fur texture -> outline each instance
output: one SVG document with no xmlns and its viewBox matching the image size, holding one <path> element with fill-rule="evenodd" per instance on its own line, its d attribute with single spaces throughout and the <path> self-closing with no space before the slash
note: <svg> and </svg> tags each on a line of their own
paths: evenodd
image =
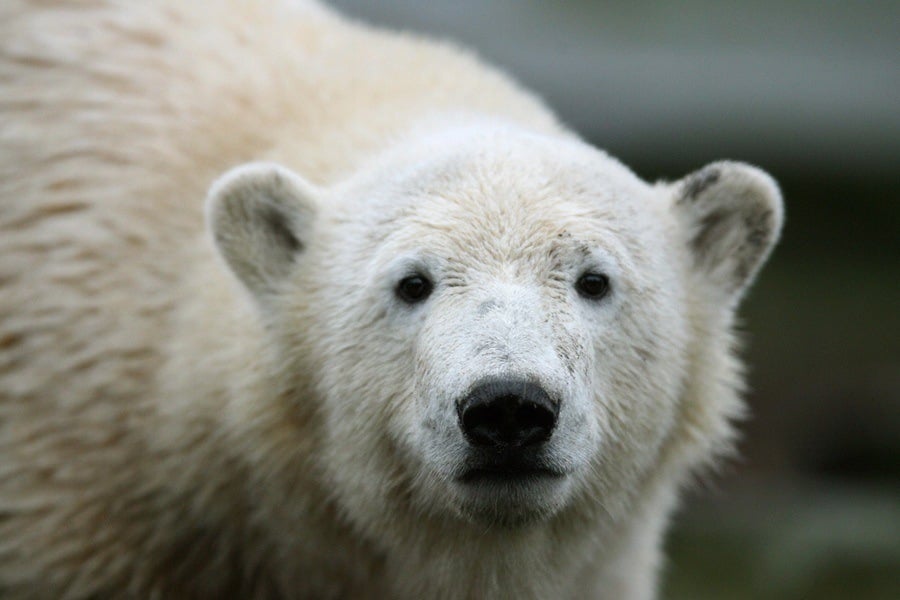
<svg viewBox="0 0 900 600">
<path fill-rule="evenodd" d="M 583 143 L 527 92 L 456 47 L 368 28 L 307 2 L 156 2 L 8 0 L 0 9 L 0 595 L 6 600 L 57 598 L 653 598 L 661 538 L 683 482 L 729 449 L 742 380 L 732 332 L 735 307 L 777 239 L 782 217 L 779 192 L 767 174 L 741 163 L 717 163 L 674 184 L 647 185 L 613 159 Z M 506 484 L 460 484 L 470 453 L 455 412 L 460 398 L 484 378 L 512 375 L 536 382 L 559 403 L 559 419 L 543 458 L 559 478 Z M 398 299 L 395 286 L 411 273 L 428 277 L 434 291 L 415 306 Z M 607 297 L 591 300 L 576 290 L 583 273 L 603 273 L 611 283 Z"/>
</svg>

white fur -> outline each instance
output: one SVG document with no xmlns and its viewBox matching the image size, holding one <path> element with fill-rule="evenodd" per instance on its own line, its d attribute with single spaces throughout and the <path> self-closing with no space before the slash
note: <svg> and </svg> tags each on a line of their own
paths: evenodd
<svg viewBox="0 0 900 600">
<path fill-rule="evenodd" d="M 682 483 L 729 448 L 742 382 L 732 334 L 733 310 L 777 238 L 782 218 L 779 191 L 763 172 L 737 163 L 718 163 L 675 184 L 647 185 L 619 163 L 565 131 L 536 99 L 458 49 L 351 23 L 319 5 L 302 2 L 163 2 L 144 4 L 99 0 L 77 5 L 13 0 L 0 9 L 0 424 L 0 594 L 4 599 L 116 597 L 367 598 L 650 598 L 655 594 L 661 538 Z M 559 420 L 547 456 L 567 476 L 514 488 L 465 486 L 456 481 L 466 449 L 453 406 L 478 380 L 509 374 L 537 381 L 561 403 Z M 415 271 L 434 281 L 434 293 L 422 304 L 406 305 L 394 294 L 398 280 Z M 589 269 L 609 275 L 612 293 L 598 302 L 579 297 L 574 282 Z"/>
</svg>

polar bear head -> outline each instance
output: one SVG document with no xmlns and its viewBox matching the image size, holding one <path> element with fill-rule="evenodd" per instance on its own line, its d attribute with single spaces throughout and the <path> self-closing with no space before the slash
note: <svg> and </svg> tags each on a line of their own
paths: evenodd
<svg viewBox="0 0 900 600">
<path fill-rule="evenodd" d="M 731 355 L 730 319 L 737 302 L 777 240 L 782 217 L 779 191 L 767 174 L 741 163 L 718 162 L 674 184 L 646 184 L 619 163 L 580 141 L 505 128 L 478 128 L 420 137 L 386 153 L 339 185 L 319 189 L 282 166 L 254 163 L 228 172 L 212 187 L 207 204 L 208 223 L 216 247 L 257 308 L 272 344 L 276 376 L 300 382 L 278 388 L 304 390 L 279 399 L 289 409 L 312 406 L 316 414 L 315 459 L 324 484 L 345 514 L 367 526 L 402 515 L 464 523 L 524 526 L 580 506 L 615 513 L 659 470 L 678 460 L 697 461 L 728 437 L 728 419 L 736 412 L 739 374 Z"/>
</svg>

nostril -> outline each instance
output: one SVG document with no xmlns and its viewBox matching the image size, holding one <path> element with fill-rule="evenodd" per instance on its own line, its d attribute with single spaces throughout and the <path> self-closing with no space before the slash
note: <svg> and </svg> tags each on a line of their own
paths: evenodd
<svg viewBox="0 0 900 600">
<path fill-rule="evenodd" d="M 493 445 L 501 442 L 504 435 L 504 423 L 508 420 L 504 414 L 503 406 L 497 404 L 477 403 L 464 410 L 462 416 L 463 430 L 476 445 Z"/>
<path fill-rule="evenodd" d="M 533 445 L 547 441 L 551 436 L 557 420 L 558 408 L 541 387 L 529 382 L 503 380 L 487 382 L 476 387 L 458 406 L 461 429 L 472 445 L 488 447 L 519 447 Z"/>
<path fill-rule="evenodd" d="M 541 405 L 530 403 L 524 403 L 519 406 L 516 413 L 516 420 L 521 430 L 520 435 L 522 439 L 521 445 L 528 445 L 538 443 L 548 439 L 555 425 L 556 420 L 556 416 L 554 412 Z"/>
</svg>

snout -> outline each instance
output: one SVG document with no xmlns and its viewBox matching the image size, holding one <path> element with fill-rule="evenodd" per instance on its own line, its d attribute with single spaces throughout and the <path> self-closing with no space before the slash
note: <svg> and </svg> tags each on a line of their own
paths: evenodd
<svg viewBox="0 0 900 600">
<path fill-rule="evenodd" d="M 560 404 L 539 384 L 523 379 L 508 378 L 484 381 L 470 390 L 456 405 L 459 425 L 467 446 L 464 458 L 455 479 L 463 511 L 474 518 L 494 523 L 518 524 L 528 522 L 550 513 L 558 507 L 567 489 L 567 470 L 552 450 L 553 435 L 559 418 Z"/>
<path fill-rule="evenodd" d="M 559 406 L 540 385 L 529 381 L 512 379 L 496 379 L 483 382 L 471 390 L 457 405 L 459 424 L 466 439 L 471 445 L 479 448 L 510 451 L 541 445 L 550 439 L 556 426 L 559 410 Z"/>
</svg>

